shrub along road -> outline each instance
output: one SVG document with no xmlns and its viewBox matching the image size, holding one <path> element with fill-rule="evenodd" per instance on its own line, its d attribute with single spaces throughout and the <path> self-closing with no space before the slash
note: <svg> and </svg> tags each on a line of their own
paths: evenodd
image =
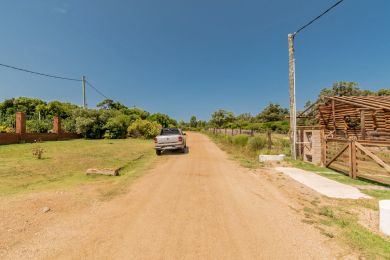
<svg viewBox="0 0 390 260">
<path fill-rule="evenodd" d="M 34 231 L 29 233 L 29 225 L 10 241 L 0 242 L 0 254 L 1 258 L 57 258 L 176 259 L 327 259 L 343 256 L 343 251 L 333 243 L 333 240 L 321 234 L 319 230 L 302 222 L 302 216 L 295 208 L 300 206 L 294 195 L 302 193 L 302 188 L 293 183 L 284 191 L 271 175 L 256 172 L 240 167 L 204 135 L 196 133 L 188 133 L 189 154 L 166 154 L 159 158 L 154 168 L 133 183 L 127 192 L 107 201 L 81 202 L 71 196 L 67 199 L 58 199 L 62 203 L 74 205 L 66 210 L 54 206 L 49 213 L 36 213 Z M 77 191 L 78 198 L 89 191 L 84 188 Z M 56 200 L 59 195 L 50 195 L 52 200 Z M 31 198 L 28 203 L 39 204 Z"/>
</svg>

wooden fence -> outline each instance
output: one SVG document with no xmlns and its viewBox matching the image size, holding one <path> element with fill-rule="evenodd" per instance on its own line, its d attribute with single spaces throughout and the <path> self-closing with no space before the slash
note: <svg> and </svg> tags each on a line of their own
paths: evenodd
<svg viewBox="0 0 390 260">
<path fill-rule="evenodd" d="M 263 133 L 265 132 L 254 131 L 256 130 L 239 129 L 221 128 L 209 128 L 208 131 L 214 133 L 220 133 L 234 136 L 235 135 L 244 134 L 253 136 L 254 135 L 257 133 Z"/>
<path fill-rule="evenodd" d="M 390 142 L 380 141 L 336 139 L 328 138 L 326 141 L 326 160 L 325 165 L 329 168 L 342 172 L 348 175 L 352 178 L 358 177 L 390 185 Z"/>
</svg>

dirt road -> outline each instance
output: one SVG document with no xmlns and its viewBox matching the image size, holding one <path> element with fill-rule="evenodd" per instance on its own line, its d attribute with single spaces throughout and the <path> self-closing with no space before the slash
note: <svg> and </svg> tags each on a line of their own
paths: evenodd
<svg viewBox="0 0 390 260">
<path fill-rule="evenodd" d="M 154 168 L 131 185 L 128 192 L 109 201 L 90 203 L 85 202 L 87 206 L 79 207 L 82 202 L 78 201 L 65 212 L 53 206 L 53 211 L 33 219 L 41 224 L 20 231 L 19 235 L 15 235 L 12 242 L 2 241 L 2 258 L 52 258 L 143 259 L 328 259 L 340 256 L 340 251 L 331 241 L 310 225 L 302 223 L 302 215 L 297 212 L 298 203 L 291 194 L 302 192 L 299 186 L 283 189 L 268 175 L 240 167 L 204 135 L 191 132 L 188 136 L 189 154 L 169 154 L 161 156 Z M 58 200 L 57 205 L 69 203 L 76 197 L 64 194 L 62 198 L 53 196 L 52 200 Z"/>
</svg>

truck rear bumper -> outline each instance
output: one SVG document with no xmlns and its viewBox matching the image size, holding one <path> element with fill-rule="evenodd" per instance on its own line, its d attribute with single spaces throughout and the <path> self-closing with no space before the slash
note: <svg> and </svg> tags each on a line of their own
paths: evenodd
<svg viewBox="0 0 390 260">
<path fill-rule="evenodd" d="M 182 143 L 177 143 L 179 144 L 164 144 L 156 145 L 155 148 L 157 150 L 171 150 L 184 149 L 185 147 L 186 146 Z"/>
</svg>

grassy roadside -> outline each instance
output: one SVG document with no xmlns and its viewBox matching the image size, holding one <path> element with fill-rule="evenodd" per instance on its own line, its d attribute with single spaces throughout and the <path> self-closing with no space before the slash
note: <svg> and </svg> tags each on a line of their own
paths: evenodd
<svg viewBox="0 0 390 260">
<path fill-rule="evenodd" d="M 325 236 L 338 241 L 349 248 L 355 254 L 368 259 L 390 259 L 390 238 L 381 235 L 378 230 L 377 224 L 374 220 L 378 221 L 378 201 L 382 199 L 390 199 L 390 190 L 372 189 L 373 186 L 381 188 L 382 186 L 375 183 L 364 180 L 354 180 L 344 175 L 323 167 L 319 167 L 312 164 L 299 161 L 294 161 L 287 159 L 286 164 L 291 167 L 295 167 L 314 172 L 320 175 L 339 182 L 357 187 L 366 194 L 372 196 L 373 199 L 367 200 L 334 200 L 328 199 L 326 202 L 315 199 L 307 203 L 303 209 L 303 217 L 302 222 L 315 227 Z M 220 148 L 228 153 L 231 157 L 239 162 L 242 166 L 250 168 L 260 168 L 266 166 L 258 162 L 258 155 L 261 153 L 278 153 L 281 151 L 279 147 L 273 151 L 268 151 L 263 149 L 251 150 L 246 146 L 238 145 L 228 138 L 208 133 L 206 133 Z"/>
<path fill-rule="evenodd" d="M 116 191 L 108 192 L 107 196 L 119 191 L 120 185 L 125 184 L 129 181 L 140 175 L 145 168 L 153 161 L 153 145 L 151 141 L 135 139 L 109 140 L 87 140 L 79 139 L 77 140 L 54 142 L 45 142 L 37 144 L 20 144 L 0 146 L 0 177 L 2 181 L 0 183 L 0 197 L 9 196 L 28 192 L 59 188 L 63 188 L 84 183 L 98 183 L 107 182 L 113 184 Z M 123 167 L 119 176 L 115 177 L 101 176 L 86 176 L 85 171 L 89 168 L 114 168 L 117 167 Z M 36 159 L 32 154 L 32 150 L 38 146 L 43 149 L 43 159 Z"/>
<path fill-rule="evenodd" d="M 268 149 L 266 134 L 262 134 L 252 137 L 245 135 L 238 135 L 234 136 L 222 134 L 216 134 L 205 132 L 214 142 L 218 144 L 221 149 L 225 151 L 230 155 L 236 160 L 239 161 L 242 166 L 249 168 L 256 168 L 264 166 L 258 162 L 258 154 L 288 154 L 289 150 L 288 137 L 282 134 L 272 134 L 272 149 Z"/>
</svg>

